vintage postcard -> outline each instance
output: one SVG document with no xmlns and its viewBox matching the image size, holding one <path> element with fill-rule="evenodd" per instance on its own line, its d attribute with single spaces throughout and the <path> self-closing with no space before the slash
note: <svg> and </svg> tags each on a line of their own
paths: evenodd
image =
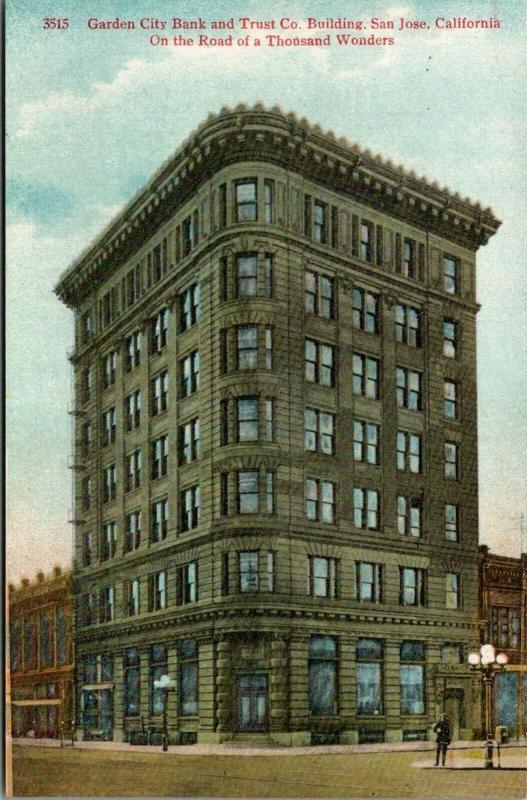
<svg viewBox="0 0 527 800">
<path fill-rule="evenodd" d="M 6 0 L 7 397 L 6 796 L 253 797 L 525 797 L 527 756 L 527 439 L 526 114 L 525 0 L 293 1 L 285 3 L 142 0 Z"/>
</svg>

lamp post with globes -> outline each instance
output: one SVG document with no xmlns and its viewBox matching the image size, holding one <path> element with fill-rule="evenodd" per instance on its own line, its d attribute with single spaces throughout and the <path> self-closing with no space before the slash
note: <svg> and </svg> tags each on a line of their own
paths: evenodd
<svg viewBox="0 0 527 800">
<path fill-rule="evenodd" d="M 473 652 L 469 654 L 468 659 L 469 668 L 473 671 L 481 673 L 485 692 L 485 768 L 493 768 L 492 707 L 492 703 L 493 689 L 495 678 L 497 672 L 503 672 L 508 661 L 507 655 L 503 653 L 496 654 L 495 649 L 492 644 L 485 644 L 480 647 L 480 652 Z"/>
<path fill-rule="evenodd" d="M 159 679 L 154 681 L 154 688 L 163 691 L 163 750 L 165 753 L 168 749 L 168 723 L 167 718 L 168 696 L 169 693 L 175 691 L 176 687 L 175 681 L 166 674 L 163 674 Z"/>
</svg>

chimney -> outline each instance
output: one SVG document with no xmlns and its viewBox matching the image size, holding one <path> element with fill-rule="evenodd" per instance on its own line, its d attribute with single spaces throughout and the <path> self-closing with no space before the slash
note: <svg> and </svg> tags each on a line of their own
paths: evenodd
<svg viewBox="0 0 527 800">
<path fill-rule="evenodd" d="M 45 578 L 44 573 L 41 571 L 37 573 L 37 582 L 39 583 L 43 583 Z"/>
<path fill-rule="evenodd" d="M 61 566 L 57 565 L 55 565 L 53 569 L 53 573 L 54 577 L 60 577 L 62 574 L 62 570 Z"/>
<path fill-rule="evenodd" d="M 30 581 L 27 577 L 23 577 L 21 580 L 22 587 L 24 587 L 24 588 L 30 585 Z"/>
</svg>

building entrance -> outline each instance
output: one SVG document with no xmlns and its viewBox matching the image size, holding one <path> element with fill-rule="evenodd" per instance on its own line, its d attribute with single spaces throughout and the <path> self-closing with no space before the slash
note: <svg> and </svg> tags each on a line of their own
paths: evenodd
<svg viewBox="0 0 527 800">
<path fill-rule="evenodd" d="M 239 731 L 252 732 L 266 731 L 268 727 L 268 694 L 267 675 L 260 673 L 252 673 L 238 676 L 237 681 L 237 727 Z"/>
<path fill-rule="evenodd" d="M 452 741 L 460 739 L 460 729 L 464 727 L 464 715 L 463 690 L 451 690 L 445 694 L 443 708 L 450 722 L 451 728 L 451 735 Z"/>
<path fill-rule="evenodd" d="M 111 740 L 113 737 L 113 693 L 111 689 L 91 689 L 84 688 L 81 695 L 82 713 L 82 718 L 85 740 L 98 739 Z"/>
</svg>

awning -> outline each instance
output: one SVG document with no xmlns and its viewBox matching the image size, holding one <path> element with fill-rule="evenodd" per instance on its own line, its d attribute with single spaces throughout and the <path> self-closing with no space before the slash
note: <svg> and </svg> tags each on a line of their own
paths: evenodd
<svg viewBox="0 0 527 800">
<path fill-rule="evenodd" d="M 15 706 L 55 706 L 63 704 L 61 699 L 27 699 L 25 700 L 12 700 L 11 704 Z"/>
</svg>

